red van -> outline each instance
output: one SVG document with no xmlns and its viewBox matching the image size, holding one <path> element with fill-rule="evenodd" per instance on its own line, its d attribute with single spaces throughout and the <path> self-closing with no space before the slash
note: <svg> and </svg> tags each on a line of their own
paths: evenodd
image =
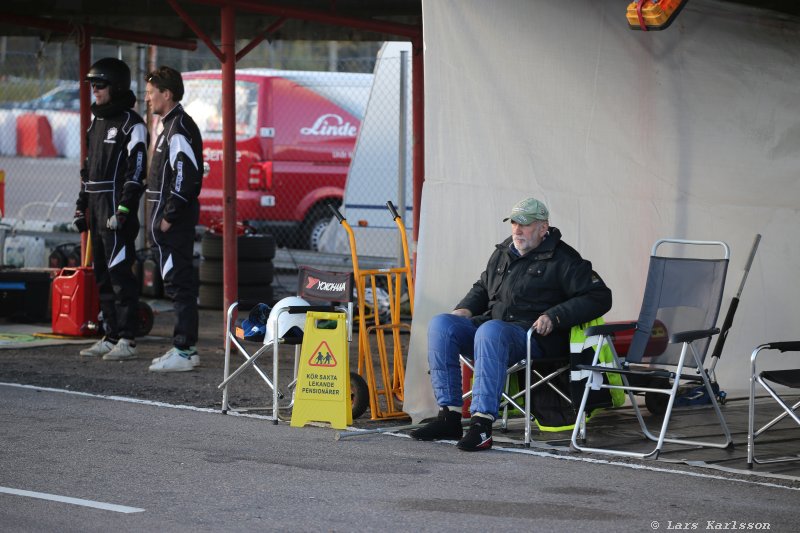
<svg viewBox="0 0 800 533">
<path fill-rule="evenodd" d="M 293 71 L 262 69 L 239 69 L 236 73 L 236 142 L 237 220 L 245 222 L 260 231 L 273 233 L 279 244 L 316 249 L 318 239 L 331 217 L 325 205 L 329 200 L 341 206 L 348 171 L 372 84 L 373 74 Z M 222 178 L 221 71 L 215 70 L 184 73 L 185 95 L 181 103 L 200 128 L 204 145 L 204 161 L 208 165 L 200 196 L 200 225 L 209 226 L 222 219 Z"/>
</svg>

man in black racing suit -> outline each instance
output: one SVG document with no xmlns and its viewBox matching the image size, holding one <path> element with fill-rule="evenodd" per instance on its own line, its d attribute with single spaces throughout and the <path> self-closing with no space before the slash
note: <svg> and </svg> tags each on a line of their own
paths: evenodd
<svg viewBox="0 0 800 533">
<path fill-rule="evenodd" d="M 91 107 L 94 118 L 86 134 L 87 156 L 81 171 L 81 189 L 76 205 L 74 224 L 81 233 L 91 229 L 90 239 L 93 252 L 93 269 L 99 293 L 105 336 L 92 346 L 80 352 L 82 356 L 101 357 L 105 360 L 123 360 L 136 358 L 135 337 L 139 291 L 137 280 L 132 268 L 135 257 L 135 240 L 139 230 L 138 210 L 146 169 L 147 129 L 141 116 L 132 109 L 137 100 L 130 88 L 131 81 L 130 70 L 123 61 L 111 57 L 101 59 L 92 65 L 85 80 L 91 84 L 95 102 Z"/>
<path fill-rule="evenodd" d="M 153 112 L 161 117 L 163 129 L 156 142 L 150 166 L 147 195 L 148 202 L 154 202 L 152 221 L 152 235 L 159 259 L 166 294 L 173 300 L 176 318 L 173 334 L 173 348 L 163 355 L 154 359 L 148 370 L 155 372 L 170 372 L 191 371 L 199 362 L 196 346 L 198 335 L 198 284 L 192 264 L 195 229 L 199 216 L 199 197 L 202 181 L 202 140 L 198 127 L 179 103 L 184 93 L 182 78 L 179 72 L 169 67 L 162 66 L 147 76 L 146 99 Z"/>
</svg>

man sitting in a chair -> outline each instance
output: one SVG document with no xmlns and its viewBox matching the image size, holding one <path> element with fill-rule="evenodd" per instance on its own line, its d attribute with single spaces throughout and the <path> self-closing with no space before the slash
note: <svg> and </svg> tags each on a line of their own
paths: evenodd
<svg viewBox="0 0 800 533">
<path fill-rule="evenodd" d="M 515 205 L 506 221 L 511 220 L 512 235 L 496 247 L 488 262 L 486 269 L 454 311 L 436 316 L 430 321 L 428 333 L 428 356 L 432 385 L 440 410 L 437 419 L 410 433 L 416 440 L 458 439 L 458 448 L 467 451 L 488 450 L 492 445 L 492 424 L 498 413 L 500 396 L 504 386 L 507 368 L 526 357 L 527 329 L 534 327 L 532 357 L 566 357 L 569 352 L 569 335 L 571 327 L 601 316 L 611 308 L 612 298 L 610 290 L 577 251 L 562 241 L 560 231 L 548 224 L 549 212 L 542 202 L 530 197 Z M 459 354 L 473 357 L 475 366 L 471 411 L 472 424 L 463 438 L 461 419 L 462 393 Z"/>
</svg>

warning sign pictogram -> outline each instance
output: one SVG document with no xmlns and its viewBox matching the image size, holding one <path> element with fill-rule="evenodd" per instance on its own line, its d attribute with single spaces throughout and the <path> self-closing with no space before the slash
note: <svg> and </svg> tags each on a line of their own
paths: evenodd
<svg viewBox="0 0 800 533">
<path fill-rule="evenodd" d="M 335 357 L 327 342 L 323 341 L 312 353 L 308 361 L 309 366 L 326 367 L 334 367 L 338 365 Z"/>
</svg>

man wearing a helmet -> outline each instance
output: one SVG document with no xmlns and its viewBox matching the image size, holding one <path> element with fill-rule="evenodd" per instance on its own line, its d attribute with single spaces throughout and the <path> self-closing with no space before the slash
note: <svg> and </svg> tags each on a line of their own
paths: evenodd
<svg viewBox="0 0 800 533">
<path fill-rule="evenodd" d="M 153 372 L 172 372 L 191 371 L 199 362 L 196 346 L 198 335 L 198 285 L 193 266 L 193 246 L 196 226 L 199 218 L 199 197 L 202 181 L 202 139 L 196 123 L 184 110 L 180 102 L 185 92 L 181 74 L 170 67 L 163 66 L 147 75 L 146 100 L 153 113 L 160 116 L 163 129 L 155 143 L 148 179 L 147 201 L 153 203 L 151 226 L 153 241 L 159 259 L 165 292 L 174 302 L 175 322 L 173 333 L 173 347 L 163 355 L 155 359 L 149 369 Z"/>
<path fill-rule="evenodd" d="M 132 268 L 135 257 L 135 240 L 139 230 L 138 208 L 146 172 L 147 129 L 141 116 L 133 108 L 137 100 L 130 89 L 131 81 L 130 69 L 123 61 L 111 57 L 101 59 L 92 65 L 85 81 L 91 84 L 95 102 L 90 106 L 94 117 L 86 133 L 87 155 L 81 170 L 81 188 L 76 205 L 74 224 L 81 233 L 91 229 L 94 273 L 99 292 L 105 336 L 92 346 L 81 351 L 81 355 L 119 361 L 136 357 L 135 335 L 139 294 L 137 280 Z"/>
</svg>

